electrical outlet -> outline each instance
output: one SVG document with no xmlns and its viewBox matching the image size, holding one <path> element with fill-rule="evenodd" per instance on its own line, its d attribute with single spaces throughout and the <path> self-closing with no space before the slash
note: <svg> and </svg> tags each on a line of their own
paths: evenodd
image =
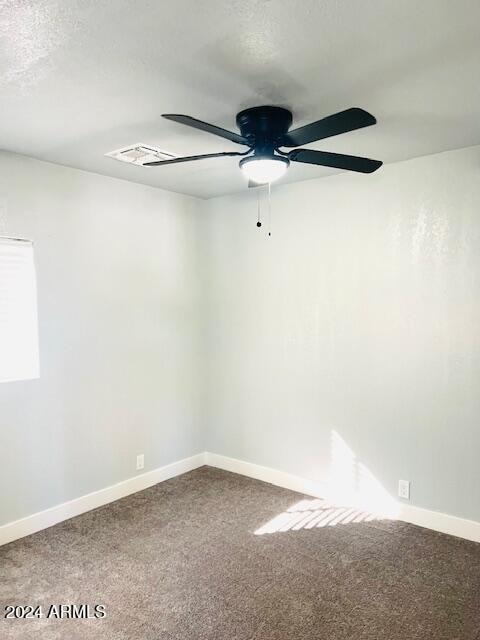
<svg viewBox="0 0 480 640">
<path fill-rule="evenodd" d="M 138 454 L 136 460 L 136 468 L 137 470 L 141 470 L 144 469 L 144 454 Z"/>
<path fill-rule="evenodd" d="M 407 480 L 399 480 L 398 487 L 398 496 L 401 498 L 408 500 L 410 499 L 410 482 Z"/>
</svg>

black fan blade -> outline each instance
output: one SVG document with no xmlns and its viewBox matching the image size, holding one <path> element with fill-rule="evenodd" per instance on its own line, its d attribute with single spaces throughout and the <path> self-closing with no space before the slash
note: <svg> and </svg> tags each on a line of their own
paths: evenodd
<svg viewBox="0 0 480 640">
<path fill-rule="evenodd" d="M 302 146 L 309 143 L 351 131 L 375 124 L 376 120 L 374 116 L 360 108 L 351 108 L 346 110 L 332 115 L 297 129 L 291 131 L 284 135 L 280 142 L 279 146 L 293 147 Z"/>
<path fill-rule="evenodd" d="M 182 157 L 145 163 L 141 166 L 155 166 L 187 162 L 206 159 L 213 158 L 231 156 L 242 156 L 247 154 L 239 152 L 221 152 L 217 153 Z"/>
<path fill-rule="evenodd" d="M 199 120 L 186 115 L 176 114 L 163 114 L 162 117 L 194 128 L 202 131 L 216 135 L 236 143 L 248 146 L 250 145 L 246 138 L 238 134 Z"/>
<path fill-rule="evenodd" d="M 291 161 L 349 170 L 364 173 L 371 173 L 377 170 L 383 163 L 379 161 L 361 157 L 306 149 L 297 149 L 290 152 L 288 156 Z"/>
</svg>

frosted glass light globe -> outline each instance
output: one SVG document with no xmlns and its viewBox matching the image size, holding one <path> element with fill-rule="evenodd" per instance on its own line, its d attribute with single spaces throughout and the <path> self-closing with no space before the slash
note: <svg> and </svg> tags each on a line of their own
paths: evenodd
<svg viewBox="0 0 480 640">
<path fill-rule="evenodd" d="M 240 161 L 240 166 L 243 173 L 247 179 L 258 184 L 272 183 L 284 175 L 289 165 L 289 159 L 278 156 L 273 156 L 268 158 L 252 156 Z"/>
</svg>

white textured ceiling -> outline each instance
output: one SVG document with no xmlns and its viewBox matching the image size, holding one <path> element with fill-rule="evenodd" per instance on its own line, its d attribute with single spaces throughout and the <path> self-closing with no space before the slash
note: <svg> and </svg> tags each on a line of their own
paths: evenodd
<svg viewBox="0 0 480 640">
<path fill-rule="evenodd" d="M 480 2 L 471 0 L 101 0 L 0 0 L 0 148 L 46 160 L 205 198 L 246 189 L 235 157 L 157 168 L 136 167 L 103 157 L 105 152 L 141 141 L 180 155 L 244 148 L 160 118 L 163 112 L 185 113 L 233 130 L 235 112 L 252 105 L 273 104 L 292 108 L 295 127 L 351 106 L 360 106 L 377 116 L 378 125 L 309 146 L 315 148 L 369 156 L 389 162 L 480 143 Z M 298 164 L 290 169 L 283 181 L 294 181 L 324 175 L 332 171 Z"/>
</svg>

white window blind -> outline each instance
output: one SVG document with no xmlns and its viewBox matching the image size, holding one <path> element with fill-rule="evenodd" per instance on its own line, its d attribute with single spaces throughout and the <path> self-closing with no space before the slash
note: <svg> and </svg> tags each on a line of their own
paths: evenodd
<svg viewBox="0 0 480 640">
<path fill-rule="evenodd" d="M 36 281 L 32 242 L 0 237 L 0 382 L 30 379 L 39 377 L 39 358 L 37 308 Z"/>
</svg>

